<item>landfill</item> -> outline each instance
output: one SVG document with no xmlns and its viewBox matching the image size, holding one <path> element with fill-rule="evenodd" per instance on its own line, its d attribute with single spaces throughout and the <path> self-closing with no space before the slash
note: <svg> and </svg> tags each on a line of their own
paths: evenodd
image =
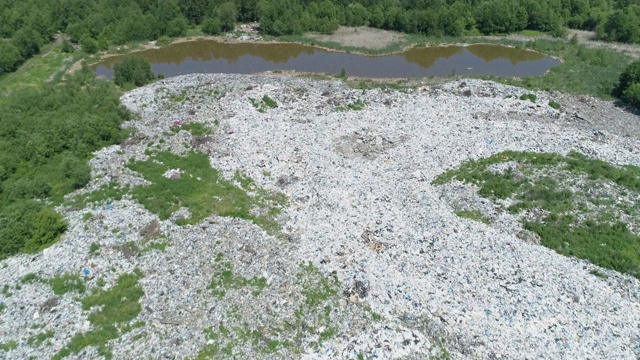
<svg viewBox="0 0 640 360">
<path fill-rule="evenodd" d="M 60 241 L 40 253 L 20 255 L 0 261 L 0 303 L 0 344 L 15 344 L 0 350 L 0 358 L 52 358 L 78 334 L 92 331 L 89 315 L 97 309 L 83 309 L 78 291 L 57 296 L 45 281 L 23 282 L 28 273 L 43 279 L 71 273 L 82 279 L 88 291 L 113 288 L 120 274 L 142 272 L 139 283 L 144 291 L 134 326 L 106 344 L 114 359 L 192 359 L 216 344 L 230 352 L 217 358 L 275 359 L 640 359 L 640 281 L 632 276 L 599 267 L 584 260 L 563 256 L 522 235 L 518 223 L 505 215 L 490 225 L 455 216 L 455 202 L 472 201 L 491 212 L 490 206 L 474 195 L 474 187 L 456 181 L 439 187 L 430 184 L 435 177 L 469 159 L 478 159 L 506 150 L 549 152 L 567 155 L 571 150 L 618 165 L 640 165 L 640 116 L 610 101 L 520 88 L 471 78 L 399 89 L 383 86 L 363 89 L 349 86 L 342 80 L 275 74 L 248 75 L 199 74 L 165 79 L 124 94 L 120 102 L 136 115 L 123 126 L 132 130 L 129 140 L 94 153 L 90 185 L 68 197 L 91 193 L 111 184 L 132 188 L 149 185 L 149 181 L 128 166 L 133 161 L 147 161 L 155 150 L 184 155 L 191 151 L 207 154 L 211 165 L 229 180 L 238 172 L 252 178 L 257 187 L 286 195 L 287 203 L 278 217 L 280 234 L 270 234 L 249 220 L 213 214 L 193 225 L 177 224 L 193 215 L 185 206 L 164 221 L 130 196 L 92 203 L 80 209 L 64 205 L 58 208 L 70 224 Z M 318 288 L 328 282 L 339 290 L 319 299 L 320 308 L 306 308 L 312 293 L 326 294 L 295 280 L 318 275 Z M 243 284 L 218 293 L 214 285 L 224 261 Z M 69 359 L 104 358 L 99 346 L 87 346 L 69 355 Z M 164 174 L 166 181 L 178 181 L 189 174 L 173 167 Z M 187 127 L 197 123 L 212 131 L 209 135 L 193 135 Z M 252 334 L 247 342 L 224 338 L 229 328 L 237 334 Z M 28 340 L 49 329 L 53 334 L 41 344 Z M 149 236 L 167 248 L 144 250 Z M 254 106 L 264 96 L 278 104 L 274 107 Z M 536 95 L 536 103 L 519 97 L 530 92 Z M 551 101 L 560 103 L 560 110 L 547 105 Z"/>
</svg>

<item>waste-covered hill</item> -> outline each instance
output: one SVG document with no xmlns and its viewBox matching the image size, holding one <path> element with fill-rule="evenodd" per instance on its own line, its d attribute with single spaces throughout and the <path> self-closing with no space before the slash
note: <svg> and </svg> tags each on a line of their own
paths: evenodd
<svg viewBox="0 0 640 360">
<path fill-rule="evenodd" d="M 100 150 L 92 161 L 92 182 L 59 208 L 69 221 L 69 229 L 60 242 L 38 254 L 17 256 L 1 262 L 0 356 L 8 358 L 193 358 L 284 359 L 455 358 L 634 359 L 640 356 L 640 281 L 630 272 L 624 275 L 551 250 L 513 214 L 477 195 L 477 186 L 455 180 L 442 185 L 431 183 L 440 175 L 465 163 L 507 151 L 567 154 L 575 152 L 619 166 L 640 164 L 637 116 L 608 102 L 526 90 L 478 80 L 459 80 L 442 85 L 403 89 L 353 89 L 340 82 L 281 76 L 195 75 L 167 79 L 125 94 L 121 100 L 138 117 L 126 124 L 133 132 L 125 143 Z M 637 216 L 634 191 L 627 190 L 618 202 L 629 203 L 629 217 Z M 523 165 L 506 158 L 497 167 L 520 169 Z M 638 236 L 638 228 L 629 227 L 630 236 Z"/>
</svg>

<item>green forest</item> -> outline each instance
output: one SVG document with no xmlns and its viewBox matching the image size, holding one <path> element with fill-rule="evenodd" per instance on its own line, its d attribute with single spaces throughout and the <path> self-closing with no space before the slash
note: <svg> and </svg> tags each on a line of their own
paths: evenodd
<svg viewBox="0 0 640 360">
<path fill-rule="evenodd" d="M 561 36 L 567 27 L 594 31 L 601 40 L 640 43 L 640 0 L 352 0 L 236 0 L 0 0 L 0 259 L 19 253 L 37 251 L 53 243 L 66 230 L 67 224 L 53 207 L 64 204 L 64 195 L 86 185 L 90 179 L 89 159 L 96 150 L 122 141 L 129 135 L 119 126 L 131 116 L 118 102 L 124 88 L 144 84 L 154 79 L 147 61 L 128 59 L 117 65 L 115 81 L 100 80 L 87 68 L 65 77 L 65 69 L 53 60 L 46 71 L 32 65 L 35 60 L 70 58 L 76 60 L 119 45 L 197 33 L 216 34 L 233 30 L 237 22 L 258 22 L 263 35 L 277 36 L 302 34 L 309 31 L 331 33 L 341 26 L 365 26 L 437 37 L 508 33 L 530 30 Z M 620 83 L 612 94 L 640 108 L 640 62 L 636 61 L 621 74 Z M 568 51 L 577 53 L 565 63 L 573 66 L 610 61 L 606 50 L 588 51 L 572 44 Z M 539 81 L 565 82 L 563 76 Z"/>
<path fill-rule="evenodd" d="M 0 65 L 0 73 L 13 71 L 26 59 L 38 53 L 41 47 L 52 40 L 57 32 L 68 34 L 73 42 L 80 44 L 89 53 L 107 49 L 111 45 L 137 41 L 158 39 L 163 36 L 176 37 L 185 35 L 189 29 L 197 27 L 209 35 L 232 30 L 237 22 L 259 22 L 263 34 L 276 36 L 298 34 L 310 31 L 332 33 L 339 25 L 372 27 L 409 33 L 419 33 L 432 36 L 456 36 L 474 34 L 501 34 L 527 30 L 532 30 L 561 35 L 565 27 L 595 31 L 599 39 L 640 44 L 640 0 L 387 0 L 235 0 L 0 0 Z"/>
</svg>

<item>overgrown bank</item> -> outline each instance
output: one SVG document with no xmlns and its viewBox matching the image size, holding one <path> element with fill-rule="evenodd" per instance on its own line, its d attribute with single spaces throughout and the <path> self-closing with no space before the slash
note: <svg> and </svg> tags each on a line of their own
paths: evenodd
<svg viewBox="0 0 640 360">
<path fill-rule="evenodd" d="M 90 179 L 90 169 L 87 163 L 93 152 L 106 146 L 120 142 L 127 137 L 127 132 L 119 127 L 128 118 L 130 113 L 119 104 L 119 94 L 113 84 L 96 79 L 89 71 L 81 71 L 60 82 L 47 83 L 38 88 L 30 87 L 15 90 L 1 101 L 0 142 L 0 239 L 0 259 L 17 253 L 38 251 L 52 243 L 66 230 L 66 223 L 53 209 L 54 205 L 61 202 L 64 195 L 86 185 Z"/>
<path fill-rule="evenodd" d="M 483 159 L 465 162 L 459 168 L 445 172 L 434 180 L 434 184 L 444 184 L 454 180 L 466 182 L 477 186 L 479 195 L 492 201 L 499 211 L 510 213 L 520 221 L 524 229 L 534 232 L 542 244 L 562 254 L 588 260 L 598 265 L 640 277 L 640 166 L 613 166 L 605 162 L 589 158 L 579 153 L 572 152 L 565 157 L 557 154 L 505 151 Z M 465 209 L 465 215 L 478 209 Z M 487 219 L 487 215 L 477 215 L 478 219 Z"/>
</svg>

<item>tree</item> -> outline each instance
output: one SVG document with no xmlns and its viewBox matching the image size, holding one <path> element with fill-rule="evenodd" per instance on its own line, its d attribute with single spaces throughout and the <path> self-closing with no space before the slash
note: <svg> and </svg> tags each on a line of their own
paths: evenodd
<svg viewBox="0 0 640 360">
<path fill-rule="evenodd" d="M 475 15 L 475 19 L 477 23 L 478 30 L 485 34 L 506 33 L 523 30 L 527 24 L 528 17 L 526 9 L 518 3 L 510 0 L 494 0 L 481 3 L 477 8 Z"/>
<path fill-rule="evenodd" d="M 363 26 L 368 24 L 368 18 L 369 14 L 367 9 L 363 5 L 359 3 L 353 3 L 355 4 L 350 4 L 345 8 L 346 12 L 346 26 Z"/>
<path fill-rule="evenodd" d="M 0 42 L 0 75 L 11 72 L 15 71 L 22 60 L 22 57 L 18 48 L 13 44 L 9 42 Z"/>
<path fill-rule="evenodd" d="M 640 109 L 640 60 L 636 60 L 626 67 L 620 76 L 618 85 L 614 90 L 614 95 L 620 98 L 624 101 Z"/>
<path fill-rule="evenodd" d="M 260 0 L 257 6 L 257 9 L 260 25 L 263 32 L 270 35 L 284 35 L 299 34 L 303 33 L 305 29 L 303 20 L 307 14 L 296 0 Z"/>
<path fill-rule="evenodd" d="M 40 250 L 55 242 L 58 238 L 67 228 L 67 224 L 59 213 L 49 207 L 44 207 L 34 215 L 34 219 L 33 221 L 35 228 L 30 238 L 25 241 L 24 250 L 26 252 L 32 252 Z"/>
<path fill-rule="evenodd" d="M 17 47 L 21 55 L 25 60 L 39 53 L 40 49 L 40 35 L 34 30 L 30 28 L 23 27 L 14 34 L 12 38 L 12 43 Z"/>
<path fill-rule="evenodd" d="M 166 29 L 166 35 L 173 37 L 177 37 L 184 36 L 188 27 L 188 21 L 183 17 L 181 16 L 169 22 Z"/>
<path fill-rule="evenodd" d="M 202 25 L 202 30 L 205 34 L 212 35 L 216 35 L 220 34 L 222 30 L 222 26 L 220 21 L 217 17 L 215 18 L 208 17 L 203 20 Z"/>
<path fill-rule="evenodd" d="M 207 0 L 182 0 L 179 2 L 181 11 L 188 21 L 193 24 L 200 24 L 206 13 L 208 2 Z"/>
<path fill-rule="evenodd" d="M 632 43 L 640 42 L 640 17 L 636 13 L 635 8 L 637 8 L 637 12 L 640 13 L 640 7 L 635 6 L 631 6 L 624 10 L 618 10 L 610 15 L 604 26 L 604 31 L 606 39 L 610 41 L 616 41 Z"/>
<path fill-rule="evenodd" d="M 624 90 L 622 94 L 622 100 L 639 109 L 640 109 L 640 82 L 636 83 L 634 83 Z"/>
<path fill-rule="evenodd" d="M 217 10 L 217 14 L 220 21 L 221 29 L 224 32 L 234 31 L 237 19 L 237 11 L 236 4 L 232 1 L 228 1 L 219 6 Z"/>
<path fill-rule="evenodd" d="M 117 85 L 122 86 L 126 84 L 131 83 L 137 86 L 142 86 L 152 81 L 156 78 L 151 69 L 150 61 L 140 56 L 126 56 L 114 64 L 114 80 Z"/>
<path fill-rule="evenodd" d="M 85 52 L 89 54 L 93 54 L 97 52 L 98 50 L 98 45 L 97 41 L 87 34 L 84 34 L 80 40 L 80 44 L 82 48 Z"/>
</svg>

